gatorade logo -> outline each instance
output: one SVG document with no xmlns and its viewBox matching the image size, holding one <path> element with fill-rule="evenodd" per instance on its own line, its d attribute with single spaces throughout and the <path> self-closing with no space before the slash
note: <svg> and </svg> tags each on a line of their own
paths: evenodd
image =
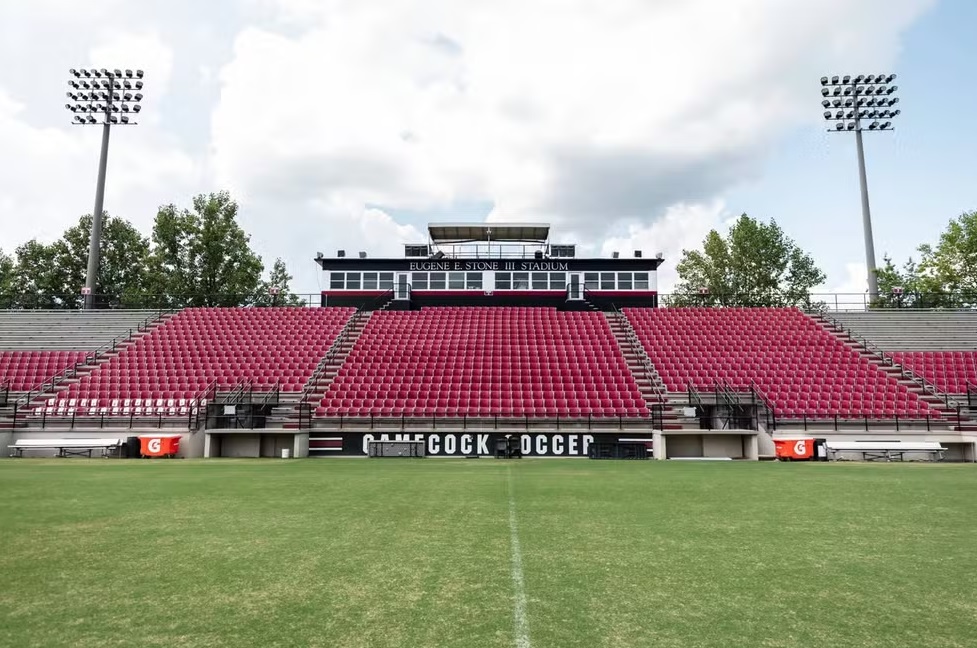
<svg viewBox="0 0 977 648">
<path fill-rule="evenodd" d="M 148 441 L 147 448 L 149 452 L 155 454 L 160 453 L 161 449 L 161 439 L 157 438 L 153 438 Z"/>
<path fill-rule="evenodd" d="M 794 449 L 794 453 L 799 456 L 804 456 L 807 451 L 806 444 L 806 440 L 798 440 L 795 444 Z"/>
</svg>

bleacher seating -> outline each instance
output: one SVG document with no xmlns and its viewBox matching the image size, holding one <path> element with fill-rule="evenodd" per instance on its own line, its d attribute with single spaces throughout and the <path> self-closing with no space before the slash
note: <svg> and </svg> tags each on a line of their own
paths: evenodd
<svg viewBox="0 0 977 648">
<path fill-rule="evenodd" d="M 968 384 L 977 386 L 977 311 L 963 309 L 959 311 L 880 309 L 871 311 L 830 313 L 830 318 L 850 331 L 855 338 L 865 339 L 890 355 L 894 361 L 927 381 L 946 394 L 966 394 Z"/>
<path fill-rule="evenodd" d="M 910 351 L 977 350 L 977 310 L 940 311 L 935 310 L 878 309 L 865 311 L 845 312 L 829 312 L 827 316 L 847 329 L 856 337 L 866 339 L 884 351 Z"/>
<path fill-rule="evenodd" d="M 25 392 L 58 375 L 74 364 L 83 362 L 88 352 L 82 351 L 0 351 L 0 382 L 9 381 L 11 392 Z"/>
<path fill-rule="evenodd" d="M 482 308 L 448 307 L 408 311 L 375 312 L 315 412 L 317 416 L 387 416 L 618 417 L 647 417 L 650 413 L 603 314 L 592 312 L 564 312 L 551 308 Z"/>
<path fill-rule="evenodd" d="M 977 351 L 914 351 L 912 352 L 895 352 L 890 354 L 895 362 L 903 366 L 924 379 L 946 394 L 965 394 L 968 390 L 968 385 L 972 388 L 977 387 Z"/>
<path fill-rule="evenodd" d="M 711 390 L 720 380 L 737 387 L 755 383 L 781 418 L 845 417 L 910 418 L 938 417 L 939 413 L 828 332 L 823 326 L 796 309 L 722 308 L 681 308 L 647 309 L 625 309 L 625 313 L 669 391 L 680 392 L 692 386 L 700 390 Z"/>
<path fill-rule="evenodd" d="M 65 351 L 94 350 L 107 344 L 116 338 L 129 336 L 142 322 L 159 317 L 158 311 L 146 310 L 100 310 L 96 311 L 44 310 L 0 310 L 0 350 L 24 351 L 28 350 Z"/>
<path fill-rule="evenodd" d="M 278 382 L 283 392 L 299 392 L 354 310 L 350 308 L 195 308 L 182 311 L 58 395 L 57 401 L 49 405 L 48 413 L 155 414 L 181 414 L 191 399 L 205 390 L 212 381 L 229 386 L 248 380 L 253 381 L 255 390 L 267 389 Z"/>
</svg>

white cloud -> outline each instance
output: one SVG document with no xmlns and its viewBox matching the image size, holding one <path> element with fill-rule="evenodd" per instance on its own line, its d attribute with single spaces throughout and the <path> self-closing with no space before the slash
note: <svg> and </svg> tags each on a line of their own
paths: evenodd
<svg viewBox="0 0 977 648">
<path fill-rule="evenodd" d="M 147 96 L 140 127 L 113 131 L 106 208 L 147 228 L 159 202 L 187 203 L 193 191 L 230 189 L 242 204 L 241 218 L 266 262 L 279 255 L 289 262 L 300 290 L 315 287 L 314 252 L 341 249 L 400 255 L 400 242 L 424 240 L 423 233 L 390 217 L 402 209 L 417 213 L 458 203 L 492 203 L 491 220 L 551 221 L 556 239 L 573 239 L 595 251 L 641 249 L 666 254 L 660 287 L 668 289 L 682 248 L 697 246 L 709 227 L 722 227 L 722 194 L 730 187 L 758 173 L 769 144 L 799 123 L 817 120 L 817 77 L 825 71 L 885 67 L 897 52 L 899 35 L 934 0 L 564 0 L 499 0 L 460 3 L 449 0 L 277 0 L 147 3 L 95 0 L 82 6 L 60 0 L 0 4 L 0 23 L 14 26 L 0 53 L 34 60 L 55 85 L 66 68 L 83 64 L 145 66 Z M 8 249 L 32 236 L 53 237 L 91 207 L 98 151 L 96 129 L 70 129 L 58 108 L 59 95 L 8 65 L 0 74 L 0 203 L 5 224 L 0 245 Z M 202 108 L 209 113 L 208 133 L 191 117 Z M 210 140 L 191 157 L 186 143 L 202 136 Z M 750 206 L 729 205 L 736 214 Z"/>
<path fill-rule="evenodd" d="M 237 36 L 233 60 L 221 69 L 222 96 L 212 116 L 215 173 L 222 183 L 245 197 L 296 209 L 296 199 L 422 211 L 461 201 L 488 201 L 495 206 L 488 220 L 551 221 L 556 232 L 570 231 L 591 241 L 623 228 L 646 249 L 669 251 L 701 243 L 702 223 L 714 218 L 711 203 L 731 186 L 756 173 L 770 141 L 800 121 L 809 121 L 821 71 L 888 63 L 894 56 L 898 34 L 928 5 L 930 0 L 868 0 L 855 4 L 846 0 L 608 1 L 571 0 L 560 4 L 506 0 L 478 3 L 394 1 L 381 3 L 345 1 L 265 0 L 292 30 L 252 27 Z M 336 229 L 349 210 L 307 211 L 299 205 L 293 218 L 317 221 L 323 235 Z M 262 237 L 281 238 L 279 223 L 262 228 Z M 360 245 L 376 248 L 372 235 Z"/>
</svg>

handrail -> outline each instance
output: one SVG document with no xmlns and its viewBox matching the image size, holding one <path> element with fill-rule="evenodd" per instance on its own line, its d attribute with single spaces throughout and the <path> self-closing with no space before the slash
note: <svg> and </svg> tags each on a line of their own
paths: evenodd
<svg viewBox="0 0 977 648">
<path fill-rule="evenodd" d="M 902 364 L 895 361 L 892 355 L 883 350 L 874 343 L 865 337 L 858 336 L 853 330 L 846 327 L 837 320 L 821 312 L 820 317 L 827 321 L 837 330 L 846 335 L 853 341 L 861 345 L 868 351 L 882 360 L 883 365 L 892 367 L 899 370 L 901 378 L 915 383 L 930 395 L 941 400 L 950 410 L 957 406 L 956 402 L 950 400 L 949 395 L 941 392 L 938 387 Z"/>
<path fill-rule="evenodd" d="M 969 409 L 977 408 L 977 384 L 973 384 L 968 381 L 966 384 L 966 391 L 968 406 Z"/>
<path fill-rule="evenodd" d="M 318 382 L 322 374 L 336 356 L 350 335 L 353 328 L 363 317 L 366 311 L 361 307 L 354 312 L 347 321 L 329 348 L 304 386 L 300 403 L 307 403 L 312 391 L 318 386 Z"/>
<path fill-rule="evenodd" d="M 281 382 L 277 380 L 272 386 L 271 390 L 267 392 L 265 396 L 259 404 L 261 406 L 275 405 L 279 404 L 280 400 Z M 274 402 L 272 402 L 272 396 L 274 396 Z"/>
<path fill-rule="evenodd" d="M 664 387 L 659 375 L 632 325 L 626 315 L 618 308 L 616 304 L 611 304 L 619 322 L 622 322 L 625 330 L 625 336 L 630 346 L 632 352 L 637 356 L 643 367 L 646 379 L 655 389 L 660 403 L 664 401 Z"/>
<path fill-rule="evenodd" d="M 103 353 L 116 349 L 120 343 L 132 339 L 134 330 L 130 328 L 127 335 L 118 335 L 109 342 L 99 347 L 93 351 L 87 352 L 82 362 L 77 362 L 50 378 L 31 388 L 16 400 L 16 405 L 28 405 L 34 397 L 47 393 L 65 379 L 77 376 L 77 368 L 84 366 L 94 366 Z M 136 324 L 136 332 L 141 332 L 149 328 L 149 323 L 159 321 L 166 314 L 172 313 L 175 309 L 158 309 L 154 315 L 146 318 Z"/>
</svg>

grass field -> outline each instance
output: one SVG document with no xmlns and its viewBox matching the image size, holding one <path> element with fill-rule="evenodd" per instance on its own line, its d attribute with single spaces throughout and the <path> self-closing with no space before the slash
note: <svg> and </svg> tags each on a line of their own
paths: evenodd
<svg viewBox="0 0 977 648">
<path fill-rule="evenodd" d="M 138 461 L 0 460 L 0 646 L 257 646 L 686 647 L 818 646 L 973 647 L 977 637 L 977 468 L 964 465 L 918 465 L 599 462 L 580 460 L 470 460 Z"/>
</svg>

